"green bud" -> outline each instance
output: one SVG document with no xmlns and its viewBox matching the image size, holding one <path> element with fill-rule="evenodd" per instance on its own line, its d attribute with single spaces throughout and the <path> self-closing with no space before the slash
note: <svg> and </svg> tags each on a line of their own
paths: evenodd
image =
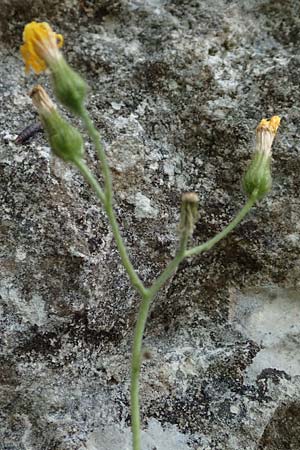
<svg viewBox="0 0 300 450">
<path fill-rule="evenodd" d="M 280 118 L 277 116 L 273 116 L 270 120 L 262 119 L 256 130 L 256 151 L 243 179 L 243 187 L 246 193 L 250 197 L 255 197 L 256 200 L 260 200 L 270 191 L 272 184 L 272 179 L 270 166 L 271 164 L 271 155 L 272 145 L 280 123 Z"/>
<path fill-rule="evenodd" d="M 38 85 L 32 91 L 30 95 L 35 106 L 36 106 L 43 125 L 47 133 L 51 148 L 55 155 L 59 157 L 65 161 L 74 162 L 83 157 L 84 151 L 83 141 L 79 131 L 62 118 L 57 111 L 55 106 L 44 89 Z"/>
<path fill-rule="evenodd" d="M 243 187 L 246 194 L 250 197 L 254 194 L 257 200 L 261 200 L 271 189 L 272 185 L 272 179 L 270 167 L 271 157 L 267 157 L 259 152 L 255 152 L 253 159 L 249 165 L 247 170 L 243 179 Z"/>
<path fill-rule="evenodd" d="M 47 132 L 49 141 L 51 148 L 55 155 L 59 157 L 65 161 L 73 162 L 83 157 L 84 152 L 83 141 L 81 135 L 77 129 L 72 126 L 60 116 L 56 113 L 43 119 L 43 123 Z"/>
<path fill-rule="evenodd" d="M 50 68 L 52 76 L 52 80 L 55 94 L 57 98 L 64 106 L 77 115 L 81 115 L 85 98 L 87 93 L 87 84 L 66 62 L 62 56 L 58 61 L 51 63 Z"/>
<path fill-rule="evenodd" d="M 198 207 L 199 199 L 197 194 L 193 192 L 189 192 L 182 195 L 181 211 L 180 219 L 179 230 L 182 233 L 186 233 L 189 235 L 193 234 L 194 227 L 198 219 L 199 214 L 198 213 Z"/>
</svg>

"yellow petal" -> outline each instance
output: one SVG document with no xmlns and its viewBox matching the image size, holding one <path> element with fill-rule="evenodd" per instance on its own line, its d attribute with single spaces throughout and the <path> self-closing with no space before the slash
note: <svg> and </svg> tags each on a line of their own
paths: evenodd
<svg viewBox="0 0 300 450">
<path fill-rule="evenodd" d="M 264 119 L 262 119 L 257 128 L 257 131 L 264 130 L 268 131 L 274 135 L 275 135 L 280 124 L 281 119 L 280 118 L 279 116 L 272 116 L 270 120 Z"/>
<path fill-rule="evenodd" d="M 50 59 L 50 54 L 53 60 L 53 55 L 57 55 L 57 49 L 62 47 L 63 43 L 63 36 L 52 31 L 52 30 L 48 23 L 44 22 L 39 23 L 33 21 L 25 26 L 23 33 L 23 39 L 24 43 L 20 49 L 25 65 L 25 70 L 27 74 L 31 68 L 37 73 L 44 71 L 47 67 L 47 63 Z"/>
<path fill-rule="evenodd" d="M 270 127 L 272 130 L 275 135 L 276 133 L 278 128 L 280 124 L 280 122 L 281 120 L 279 116 L 273 116 L 270 120 Z"/>
<path fill-rule="evenodd" d="M 58 48 L 61 48 L 63 46 L 64 40 L 62 35 L 60 34 L 56 34 L 56 39 Z"/>
</svg>

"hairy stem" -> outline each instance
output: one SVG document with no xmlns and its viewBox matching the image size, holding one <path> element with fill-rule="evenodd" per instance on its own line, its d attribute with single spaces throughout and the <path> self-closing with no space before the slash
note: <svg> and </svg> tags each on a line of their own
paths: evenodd
<svg viewBox="0 0 300 450">
<path fill-rule="evenodd" d="M 131 399 L 131 424 L 133 444 L 133 450 L 141 450 L 141 435 L 139 391 L 139 383 L 142 360 L 142 344 L 145 327 L 151 303 L 153 297 L 147 293 L 142 297 L 142 301 L 139 310 L 135 329 L 132 349 L 131 372 L 131 389 L 130 393 Z"/>
<path fill-rule="evenodd" d="M 107 200 L 107 198 L 99 184 L 89 169 L 86 164 L 82 159 L 78 159 L 74 164 L 76 165 L 83 176 L 94 191 L 103 204 L 108 217 L 119 252 L 121 257 L 122 263 L 127 272 L 132 285 L 136 288 L 141 295 L 147 292 L 147 290 L 138 276 L 130 260 L 124 243 L 121 236 L 119 228 L 111 202 Z"/>
<path fill-rule="evenodd" d="M 144 285 L 138 276 L 129 258 L 126 248 L 122 239 L 112 204 L 113 199 L 112 180 L 104 149 L 98 132 L 94 126 L 85 108 L 80 114 L 89 135 L 93 141 L 97 151 L 103 173 L 105 190 L 103 191 L 99 184 L 83 160 L 79 159 L 75 161 L 75 164 L 103 204 L 111 226 L 121 258 L 123 265 L 127 272 L 132 285 L 137 289 L 141 296 L 142 300 L 139 310 L 135 330 L 132 351 L 131 374 L 131 423 L 133 439 L 133 450 L 141 450 L 141 427 L 139 393 L 139 384 L 142 360 L 142 347 L 143 337 L 151 303 L 158 292 L 168 279 L 174 274 L 182 260 L 186 257 L 196 255 L 208 250 L 225 237 L 237 226 L 246 215 L 257 200 L 257 194 L 255 191 L 234 219 L 219 233 L 213 238 L 204 243 L 189 250 L 186 250 L 189 234 L 186 230 L 182 233 L 177 251 L 174 258 L 167 266 L 161 274 L 152 284 L 148 289 Z"/>
<path fill-rule="evenodd" d="M 95 127 L 86 109 L 83 109 L 81 113 L 81 118 L 85 126 L 89 136 L 92 140 L 94 144 L 100 161 L 103 174 L 104 177 L 105 191 L 106 198 L 108 203 L 112 203 L 113 194 L 112 183 L 112 179 L 104 148 L 99 133 Z"/>
<path fill-rule="evenodd" d="M 145 296 L 142 299 L 135 330 L 132 356 L 131 379 L 131 406 L 132 422 L 133 444 L 133 450 L 141 450 L 140 425 L 139 385 L 139 381 L 142 361 L 142 343 L 144 331 L 151 303 L 155 296 L 168 279 L 174 274 L 180 263 L 186 256 L 190 256 L 198 254 L 211 248 L 218 242 L 230 233 L 236 227 L 249 211 L 256 201 L 256 195 L 255 191 L 251 197 L 233 220 L 228 225 L 224 230 L 205 243 L 188 251 L 186 249 L 188 238 L 188 234 L 184 233 L 181 237 L 178 249 L 174 258 L 167 266 L 160 276 L 155 280 Z"/>
<path fill-rule="evenodd" d="M 230 233 L 243 219 L 254 205 L 257 199 L 256 191 L 254 191 L 252 195 L 244 206 L 239 212 L 233 220 L 219 233 L 211 239 L 202 244 L 191 249 L 186 251 L 184 256 L 187 257 L 197 255 L 212 248 L 216 244 Z"/>
<path fill-rule="evenodd" d="M 165 283 L 174 273 L 183 259 L 185 258 L 186 249 L 188 238 L 188 234 L 183 233 L 180 241 L 178 249 L 173 260 L 172 259 L 165 269 L 158 278 L 154 281 L 149 289 L 149 294 L 153 297 L 157 294 L 160 289 Z"/>
<path fill-rule="evenodd" d="M 139 383 L 142 360 L 142 344 L 144 332 L 146 324 L 151 303 L 155 295 L 164 282 L 173 274 L 184 257 L 189 234 L 184 232 L 181 237 L 175 257 L 167 267 L 159 279 L 161 279 L 159 283 L 156 284 L 156 289 L 153 289 L 153 286 L 149 288 L 147 292 L 142 297 L 142 301 L 139 309 L 138 316 L 135 328 L 134 338 L 132 350 L 131 377 L 131 423 L 133 439 L 133 450 L 141 450 L 141 437 L 140 414 L 139 391 Z"/>
<path fill-rule="evenodd" d="M 104 178 L 105 192 L 105 198 L 104 205 L 116 242 L 121 258 L 123 265 L 127 272 L 132 284 L 142 296 L 146 291 L 144 285 L 138 276 L 131 262 L 125 245 L 121 236 L 121 235 L 113 207 L 113 196 L 112 179 L 104 148 L 99 133 L 95 127 L 86 109 L 83 108 L 81 114 L 81 118 L 91 139 L 94 143 L 101 165 Z M 89 178 L 94 176 L 89 172 Z"/>
</svg>

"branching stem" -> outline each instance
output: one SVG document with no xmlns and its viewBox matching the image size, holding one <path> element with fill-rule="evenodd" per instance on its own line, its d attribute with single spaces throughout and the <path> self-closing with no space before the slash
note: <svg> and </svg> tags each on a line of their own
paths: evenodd
<svg viewBox="0 0 300 450">
<path fill-rule="evenodd" d="M 176 270 L 179 264 L 183 259 L 189 237 L 187 233 L 183 233 L 181 237 L 178 249 L 174 259 L 172 260 L 163 273 L 142 297 L 142 301 L 139 309 L 138 316 L 135 328 L 133 345 L 132 350 L 131 379 L 131 415 L 133 444 L 133 450 L 141 450 L 141 436 L 140 415 L 139 392 L 139 383 L 142 360 L 142 342 L 145 328 L 151 303 L 159 289 Z"/>
<path fill-rule="evenodd" d="M 98 132 L 94 126 L 85 108 L 80 115 L 90 137 L 93 141 L 97 151 L 101 166 L 104 178 L 104 191 L 83 160 L 79 159 L 74 162 L 103 205 L 107 214 L 113 232 L 123 265 L 127 272 L 130 280 L 132 284 L 140 294 L 142 299 L 138 314 L 134 335 L 132 350 L 131 377 L 131 422 L 133 441 L 133 450 L 141 450 L 141 431 L 140 414 L 139 391 L 139 383 L 142 361 L 142 341 L 150 307 L 155 296 L 161 288 L 175 272 L 182 260 L 186 257 L 197 255 L 212 248 L 216 244 L 225 237 L 237 226 L 250 210 L 257 200 L 257 194 L 255 191 L 234 219 L 219 233 L 214 237 L 206 242 L 189 250 L 186 250 L 189 236 L 187 231 L 182 232 L 177 251 L 174 258 L 170 262 L 165 269 L 152 284 L 149 288 L 146 288 L 136 272 L 129 258 L 128 253 L 122 238 L 120 232 L 113 207 L 113 199 L 112 180 L 104 149 Z"/>
<path fill-rule="evenodd" d="M 216 244 L 221 240 L 226 237 L 229 233 L 235 229 L 236 227 L 243 219 L 254 205 L 257 199 L 257 194 L 255 190 L 252 195 L 243 207 L 232 221 L 219 233 L 211 239 L 200 245 L 190 249 L 185 252 L 185 257 L 197 255 L 205 251 L 209 250 Z"/>
</svg>

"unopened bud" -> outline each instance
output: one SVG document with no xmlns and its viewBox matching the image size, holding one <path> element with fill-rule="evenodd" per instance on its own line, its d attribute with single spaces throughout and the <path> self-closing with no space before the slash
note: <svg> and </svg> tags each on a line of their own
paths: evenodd
<svg viewBox="0 0 300 450">
<path fill-rule="evenodd" d="M 263 119 L 258 126 L 256 130 L 256 148 L 252 160 L 249 165 L 243 180 L 243 186 L 246 193 L 249 197 L 254 195 L 257 200 L 261 199 L 270 191 L 272 184 L 271 168 L 270 167 L 271 164 L 272 146 L 273 141 L 280 123 L 280 119 L 278 116 L 274 116 L 269 120 Z"/>
<path fill-rule="evenodd" d="M 185 232 L 190 235 L 193 233 L 194 227 L 198 219 L 199 213 L 198 215 L 198 210 L 199 198 L 197 194 L 192 192 L 182 194 L 181 214 L 180 221 L 179 230 L 181 233 Z"/>
<path fill-rule="evenodd" d="M 72 112 L 80 116 L 84 106 L 84 102 L 87 91 L 87 85 L 80 75 L 73 70 L 62 57 L 56 62 L 49 65 L 51 71 L 54 90 L 56 96 L 59 101 Z"/>
<path fill-rule="evenodd" d="M 79 131 L 62 118 L 57 111 L 55 106 L 42 86 L 38 85 L 30 93 L 33 103 L 37 109 L 43 125 L 47 133 L 51 148 L 55 155 L 66 161 L 74 162 L 82 157 L 84 152 L 83 147 L 83 141 L 79 132 Z"/>
<path fill-rule="evenodd" d="M 37 108 L 38 112 L 42 118 L 52 114 L 57 111 L 56 110 L 56 106 L 55 105 L 50 98 L 47 93 L 41 85 L 38 85 L 33 88 L 29 94 L 35 107 Z"/>
</svg>

